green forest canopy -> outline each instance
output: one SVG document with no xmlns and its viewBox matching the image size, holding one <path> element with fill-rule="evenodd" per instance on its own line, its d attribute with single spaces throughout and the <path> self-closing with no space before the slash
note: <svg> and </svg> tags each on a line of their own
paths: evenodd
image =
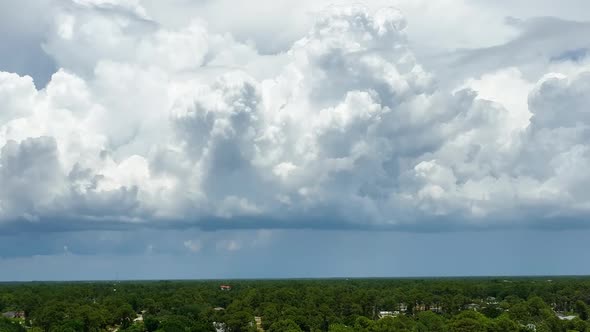
<svg viewBox="0 0 590 332">
<path fill-rule="evenodd" d="M 27 331 L 65 332 L 132 331 L 142 332 L 201 331 L 215 331 L 214 326 L 231 332 L 264 330 L 269 331 L 348 331 L 425 331 L 590 331 L 587 306 L 590 301 L 590 278 L 522 278 L 408 279 L 253 280 L 205 281 L 95 282 L 57 283 L 12 283 L 0 284 L 0 311 L 5 312 L 24 312 L 26 319 L 0 319 L 0 332 Z M 231 290 L 221 290 L 219 285 L 231 285 Z M 260 317 L 258 327 L 254 317 Z"/>
</svg>

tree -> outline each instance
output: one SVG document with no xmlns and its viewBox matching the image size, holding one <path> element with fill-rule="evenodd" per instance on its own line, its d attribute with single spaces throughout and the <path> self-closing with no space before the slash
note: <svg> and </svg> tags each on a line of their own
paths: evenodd
<svg viewBox="0 0 590 332">
<path fill-rule="evenodd" d="M 332 324 L 331 326 L 330 324 L 328 331 L 331 332 L 356 332 L 354 328 L 347 326 L 343 324 Z"/>
<path fill-rule="evenodd" d="M 426 311 L 418 314 L 417 317 L 417 324 L 416 328 L 418 332 L 446 332 L 447 330 L 445 320 L 441 316 L 430 311 Z"/>
<path fill-rule="evenodd" d="M 510 318 L 508 315 L 503 314 L 494 320 L 491 326 L 490 331 L 491 332 L 518 332 L 520 329 L 520 325 L 512 320 Z"/>
<path fill-rule="evenodd" d="M 26 330 L 20 325 L 16 323 L 14 323 L 9 320 L 4 318 L 0 318 L 0 331 L 5 332 L 25 332 Z"/>
<path fill-rule="evenodd" d="M 100 331 L 103 326 L 106 325 L 106 317 L 104 316 L 102 311 L 97 308 L 92 307 L 88 305 L 83 305 L 76 309 L 75 316 L 82 322 L 83 328 L 82 332 L 96 332 Z"/>
<path fill-rule="evenodd" d="M 480 321 L 472 318 L 462 318 L 453 320 L 449 326 L 452 331 L 457 332 L 486 332 L 487 330 L 486 325 Z"/>
<path fill-rule="evenodd" d="M 83 322 L 82 322 L 78 320 L 67 320 L 59 326 L 55 327 L 51 329 L 51 332 L 76 332 L 83 331 Z"/>
<path fill-rule="evenodd" d="M 158 329 L 160 324 L 159 320 L 152 316 L 145 316 L 144 319 L 144 326 L 147 332 L 154 332 Z"/>
<path fill-rule="evenodd" d="M 121 306 L 116 310 L 115 317 L 116 321 L 122 326 L 120 327 L 124 329 L 128 327 L 132 324 L 133 320 L 136 316 L 136 312 L 135 312 L 130 304 L 126 304 Z"/>
<path fill-rule="evenodd" d="M 488 319 L 483 315 L 477 312 L 468 310 L 469 311 L 462 311 L 459 315 L 455 316 L 449 325 L 450 330 L 454 332 L 487 332 L 489 324 Z"/>
<path fill-rule="evenodd" d="M 366 317 L 360 316 L 362 317 L 358 317 L 355 321 L 354 327 L 356 331 L 366 331 L 370 329 L 371 329 L 375 322 Z"/>
<path fill-rule="evenodd" d="M 581 331 L 586 332 L 590 331 L 590 326 L 587 322 L 582 320 L 578 318 L 573 319 L 573 320 L 566 322 L 566 327 L 568 331 Z"/>
<path fill-rule="evenodd" d="M 292 320 L 290 319 L 286 319 L 275 322 L 271 325 L 268 331 L 269 332 L 302 332 L 301 328 Z"/>
<path fill-rule="evenodd" d="M 120 332 L 210 332 L 214 321 L 234 332 L 255 332 L 254 316 L 261 316 L 264 330 L 286 331 L 378 332 L 385 331 L 438 332 L 473 331 L 508 332 L 524 331 L 529 323 L 534 325 L 537 332 L 589 331 L 588 304 L 590 300 L 590 278 L 565 279 L 557 278 L 551 282 L 533 279 L 502 280 L 498 279 L 446 280 L 334 280 L 232 281 L 232 292 L 219 292 L 219 281 L 143 282 L 72 284 L 68 283 L 52 284 L 37 283 L 19 284 L 0 284 L 0 301 L 4 311 L 26 311 L 30 332 L 101 332 L 118 327 Z M 399 317 L 376 320 L 379 310 L 398 310 L 401 303 L 416 305 L 413 313 L 402 312 Z M 575 311 L 579 317 L 569 321 L 560 321 L 553 311 Z M 482 303 L 479 312 L 461 310 L 468 303 Z M 143 311 L 144 323 L 132 323 L 138 309 Z M 434 314 L 427 309 L 429 305 L 441 306 L 444 314 Z M 0 332 L 9 331 L 20 326 L 12 322 L 8 328 L 3 320 Z"/>
<path fill-rule="evenodd" d="M 148 312 L 146 313 L 152 314 L 154 315 L 158 313 L 160 309 L 159 308 L 155 301 L 151 298 L 146 298 L 143 303 L 143 308 Z"/>
<path fill-rule="evenodd" d="M 119 330 L 121 332 L 144 332 L 145 330 L 145 328 L 143 324 L 141 323 L 135 323 L 125 329 Z"/>
<path fill-rule="evenodd" d="M 160 327 L 157 331 L 160 332 L 184 332 L 186 331 L 186 327 L 181 323 L 177 321 L 166 321 L 162 323 Z"/>
<path fill-rule="evenodd" d="M 501 308 L 494 306 L 487 306 L 485 307 L 480 309 L 480 312 L 489 318 L 496 318 L 501 315 L 503 311 L 502 312 Z"/>
<path fill-rule="evenodd" d="M 399 316 L 394 318 L 390 317 L 383 318 L 376 322 L 373 326 L 372 331 L 379 332 L 388 332 L 392 331 L 401 332 L 412 332 L 415 326 L 415 322 L 411 318 L 407 316 Z"/>
<path fill-rule="evenodd" d="M 574 307 L 575 312 L 577 313 L 580 319 L 585 321 L 588 320 L 588 315 L 589 317 L 588 310 L 587 304 L 580 300 L 577 300 Z"/>
<path fill-rule="evenodd" d="M 227 313 L 225 322 L 230 330 L 230 331 L 235 332 L 243 332 L 248 331 L 254 329 L 255 331 L 254 320 L 254 316 L 250 313 L 244 310 L 242 310 L 235 312 Z"/>
<path fill-rule="evenodd" d="M 52 327 L 61 325 L 65 319 L 65 315 L 66 307 L 65 303 L 61 302 L 54 301 L 50 301 L 43 306 L 43 308 L 34 315 L 34 320 L 38 326 L 42 328 L 45 331 L 49 331 Z"/>
</svg>

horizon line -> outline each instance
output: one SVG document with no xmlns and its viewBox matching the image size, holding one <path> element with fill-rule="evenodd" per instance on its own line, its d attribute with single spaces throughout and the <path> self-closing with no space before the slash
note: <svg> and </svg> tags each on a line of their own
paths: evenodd
<svg viewBox="0 0 590 332">
<path fill-rule="evenodd" d="M 274 277 L 260 278 L 254 277 L 234 278 L 230 277 L 226 278 L 193 278 L 133 279 L 77 279 L 49 280 L 12 280 L 0 281 L 0 284 L 31 283 L 108 283 L 112 282 L 116 283 L 145 282 L 203 282 L 226 281 L 298 281 L 345 280 L 368 280 L 372 279 L 393 280 L 399 279 L 410 280 L 435 279 L 494 279 L 498 278 L 513 279 L 528 279 L 551 278 L 565 279 L 566 278 L 590 278 L 590 274 L 556 274 L 552 275 L 538 274 L 532 274 L 530 275 L 463 275 L 441 276 L 386 276 L 348 277 L 344 276 L 332 277 Z"/>
</svg>

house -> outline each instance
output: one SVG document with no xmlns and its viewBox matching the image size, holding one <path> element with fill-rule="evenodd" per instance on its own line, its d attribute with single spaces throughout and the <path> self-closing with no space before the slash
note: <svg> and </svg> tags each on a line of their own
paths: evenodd
<svg viewBox="0 0 590 332">
<path fill-rule="evenodd" d="M 438 313 L 442 313 L 443 311 L 442 306 L 441 306 L 437 304 L 433 304 L 430 306 L 430 310 L 433 312 Z"/>
<path fill-rule="evenodd" d="M 22 311 L 11 311 L 3 313 L 2 312 L 2 317 L 13 319 L 24 319 L 25 317 L 25 313 Z"/>
<path fill-rule="evenodd" d="M 398 311 L 379 311 L 378 315 L 379 319 L 381 319 L 387 317 L 395 317 L 399 315 L 401 313 Z"/>
<path fill-rule="evenodd" d="M 465 306 L 465 309 L 470 310 L 479 311 L 477 310 L 481 307 L 478 304 L 474 303 L 470 303 Z"/>
<path fill-rule="evenodd" d="M 406 312 L 407 310 L 407 305 L 404 303 L 400 303 L 399 306 L 399 311 L 402 312 Z"/>
<path fill-rule="evenodd" d="M 421 312 L 426 311 L 426 305 L 422 303 L 416 303 L 416 305 L 414 307 L 414 312 Z"/>
<path fill-rule="evenodd" d="M 570 321 L 576 318 L 578 316 L 571 315 L 557 314 L 558 318 L 561 320 L 565 320 Z"/>
<path fill-rule="evenodd" d="M 255 318 L 255 322 L 257 331 L 265 332 L 262 326 L 262 317 L 256 316 Z"/>
<path fill-rule="evenodd" d="M 497 299 L 494 297 L 490 297 L 492 296 L 488 297 L 487 296 L 486 303 L 486 304 L 491 305 L 497 305 L 498 303 Z"/>
<path fill-rule="evenodd" d="M 529 331 L 536 332 L 536 325 L 534 324 L 528 324 L 524 327 Z"/>
<path fill-rule="evenodd" d="M 228 291 L 232 289 L 233 288 L 229 285 L 220 285 L 220 290 L 224 291 Z"/>
</svg>

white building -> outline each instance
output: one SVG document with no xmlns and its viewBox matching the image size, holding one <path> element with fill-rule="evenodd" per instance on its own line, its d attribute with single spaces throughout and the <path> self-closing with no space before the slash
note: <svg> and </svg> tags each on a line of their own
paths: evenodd
<svg viewBox="0 0 590 332">
<path fill-rule="evenodd" d="M 381 319 L 387 317 L 395 317 L 399 315 L 401 313 L 398 311 L 379 311 L 378 316 Z"/>
</svg>

